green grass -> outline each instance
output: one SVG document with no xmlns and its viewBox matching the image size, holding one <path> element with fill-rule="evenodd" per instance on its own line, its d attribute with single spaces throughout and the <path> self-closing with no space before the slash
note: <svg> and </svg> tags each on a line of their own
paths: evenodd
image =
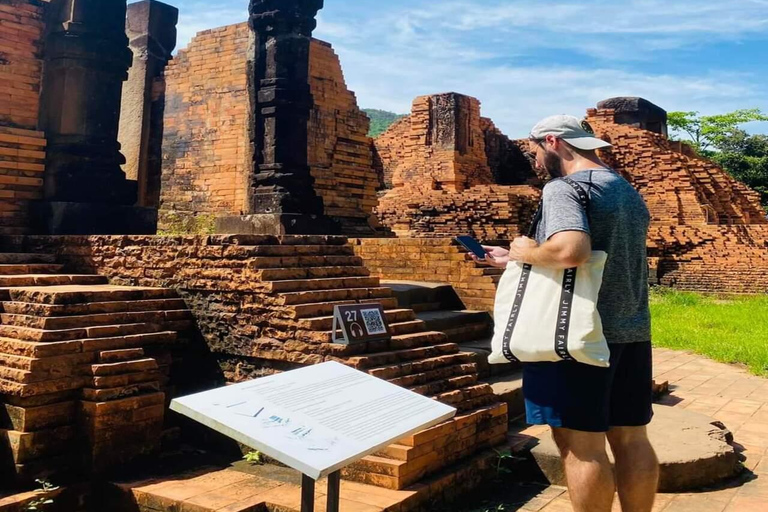
<svg viewBox="0 0 768 512">
<path fill-rule="evenodd" d="M 654 346 L 691 351 L 724 363 L 741 363 L 747 366 L 752 373 L 764 376 L 768 375 L 768 295 L 718 297 L 656 288 L 651 294 L 651 305 Z"/>
</svg>

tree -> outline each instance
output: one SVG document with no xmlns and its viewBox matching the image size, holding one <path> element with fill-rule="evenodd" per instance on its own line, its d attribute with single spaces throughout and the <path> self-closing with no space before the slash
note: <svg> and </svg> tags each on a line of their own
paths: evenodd
<svg viewBox="0 0 768 512">
<path fill-rule="evenodd" d="M 691 144 L 698 153 L 713 160 L 732 176 L 760 193 L 762 197 L 762 203 L 768 212 L 768 135 L 751 135 L 739 127 L 742 124 L 755 121 L 768 121 L 768 116 L 763 115 L 759 109 L 744 109 L 725 114 L 709 116 L 699 116 L 697 112 L 671 112 L 668 116 L 668 123 L 674 135 L 684 134 L 688 136 Z"/>
<path fill-rule="evenodd" d="M 669 112 L 668 117 L 668 125 L 673 131 L 673 135 L 678 136 L 683 134 L 688 136 L 692 145 L 701 155 L 713 150 L 720 150 L 719 146 L 727 143 L 741 131 L 739 126 L 745 123 L 757 121 L 768 121 L 768 116 L 762 114 L 760 109 L 754 109 L 744 109 L 724 114 L 708 116 L 699 116 L 699 112 Z"/>
<path fill-rule="evenodd" d="M 369 136 L 374 138 L 376 137 L 388 129 L 390 125 L 403 116 L 391 112 L 374 109 L 361 109 L 367 114 L 371 121 Z"/>
</svg>

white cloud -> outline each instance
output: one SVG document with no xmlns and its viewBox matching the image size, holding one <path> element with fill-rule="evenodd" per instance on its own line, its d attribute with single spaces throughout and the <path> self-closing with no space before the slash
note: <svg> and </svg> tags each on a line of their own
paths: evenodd
<svg viewBox="0 0 768 512">
<path fill-rule="evenodd" d="M 643 96 L 669 110 L 698 110 L 705 114 L 756 106 L 768 111 L 768 98 L 764 95 L 765 65 L 755 64 L 754 74 L 715 72 L 704 64 L 681 71 L 658 65 L 678 51 L 691 51 L 716 41 L 748 41 L 768 33 L 768 0 L 560 0 L 548 2 L 524 0 L 329 0 L 319 15 L 316 36 L 332 43 L 340 56 L 349 87 L 356 92 L 361 106 L 408 113 L 414 96 L 454 90 L 477 97 L 483 102 L 483 112 L 511 136 L 524 136 L 537 119 L 559 111 L 579 115 L 600 100 L 621 95 Z M 181 9 L 179 47 L 183 47 L 197 31 L 247 20 L 247 0 L 221 0 L 216 3 L 200 0 L 168 0 Z M 713 55 L 713 61 L 727 68 L 728 55 Z M 768 127 L 758 124 L 752 130 L 768 131 Z"/>
</svg>

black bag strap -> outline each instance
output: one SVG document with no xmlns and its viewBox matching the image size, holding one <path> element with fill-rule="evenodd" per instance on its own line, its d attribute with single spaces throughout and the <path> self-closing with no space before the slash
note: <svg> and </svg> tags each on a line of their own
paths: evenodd
<svg viewBox="0 0 768 512">
<path fill-rule="evenodd" d="M 593 184 L 592 179 L 594 171 L 590 170 L 589 179 L 589 192 L 584 189 L 579 183 L 567 176 L 559 178 L 573 188 L 579 198 L 579 202 L 587 215 L 588 222 L 590 215 L 590 195 Z M 541 221 L 543 214 L 543 200 L 542 200 L 532 221 L 528 234 L 528 238 L 535 238 L 537 228 Z"/>
</svg>

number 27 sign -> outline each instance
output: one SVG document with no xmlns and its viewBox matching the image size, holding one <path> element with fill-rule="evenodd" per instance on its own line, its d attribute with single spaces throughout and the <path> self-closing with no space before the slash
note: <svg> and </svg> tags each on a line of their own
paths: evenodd
<svg viewBox="0 0 768 512">
<path fill-rule="evenodd" d="M 332 331 L 334 343 L 345 344 L 352 344 L 385 339 L 389 339 L 391 336 L 382 305 L 377 303 L 368 303 L 364 304 L 358 304 L 335 306 Z M 340 330 L 343 337 L 337 337 Z"/>
</svg>

